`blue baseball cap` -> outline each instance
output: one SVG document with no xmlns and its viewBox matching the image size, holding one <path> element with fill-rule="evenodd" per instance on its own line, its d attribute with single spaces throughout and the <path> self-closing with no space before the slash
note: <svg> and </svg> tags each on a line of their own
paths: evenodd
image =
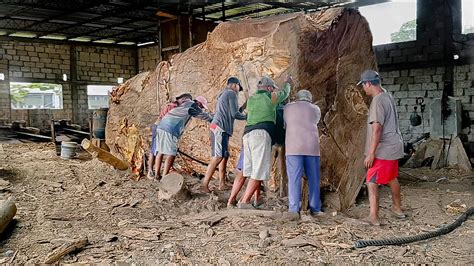
<svg viewBox="0 0 474 266">
<path fill-rule="evenodd" d="M 360 79 L 360 81 L 356 84 L 358 85 L 362 84 L 364 82 L 368 81 L 381 80 L 379 73 L 373 70 L 366 70 L 361 74 Z"/>
</svg>

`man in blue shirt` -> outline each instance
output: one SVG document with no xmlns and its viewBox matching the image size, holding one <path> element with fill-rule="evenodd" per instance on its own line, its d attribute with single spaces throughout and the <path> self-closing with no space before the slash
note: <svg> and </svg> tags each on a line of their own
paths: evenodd
<svg viewBox="0 0 474 266">
<path fill-rule="evenodd" d="M 180 106 L 174 108 L 165 115 L 156 127 L 156 152 L 155 169 L 156 176 L 160 178 L 160 171 L 163 155 L 166 155 L 165 164 L 163 172 L 163 176 L 168 174 L 173 164 L 178 150 L 177 143 L 191 117 L 197 118 L 208 122 L 212 122 L 212 116 L 201 109 L 207 109 L 207 100 L 202 96 L 198 96 L 194 101 L 188 98 L 188 99 L 183 100 Z"/>
<path fill-rule="evenodd" d="M 235 119 L 241 120 L 245 120 L 247 116 L 239 112 L 237 93 L 242 90 L 242 87 L 239 80 L 235 77 L 230 77 L 227 82 L 227 86 L 218 98 L 215 114 L 210 126 L 212 157 L 211 161 L 208 166 L 205 176 L 202 183 L 202 191 L 208 193 L 210 192 L 209 187 L 209 183 L 216 168 L 219 166 L 219 189 L 221 190 L 225 189 L 225 179 L 226 167 L 229 156 L 228 145 L 229 139 L 232 135 L 233 131 L 233 126 Z"/>
</svg>

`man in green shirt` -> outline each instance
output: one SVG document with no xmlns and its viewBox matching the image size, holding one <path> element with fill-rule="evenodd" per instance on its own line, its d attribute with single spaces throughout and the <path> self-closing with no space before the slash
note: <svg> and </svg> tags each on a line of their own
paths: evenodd
<svg viewBox="0 0 474 266">
<path fill-rule="evenodd" d="M 292 80 L 291 76 L 288 76 L 281 90 L 275 91 L 278 88 L 270 77 L 265 76 L 258 82 L 258 91 L 247 100 L 247 126 L 245 127 L 243 139 L 244 153 L 244 163 L 243 172 L 245 177 L 250 177 L 246 190 L 239 204 L 239 208 L 253 208 L 250 202 L 251 198 L 255 191 L 260 190 L 262 181 L 268 180 L 270 176 L 272 139 L 275 132 L 276 114 L 276 110 L 279 104 L 288 98 L 290 92 Z"/>
</svg>

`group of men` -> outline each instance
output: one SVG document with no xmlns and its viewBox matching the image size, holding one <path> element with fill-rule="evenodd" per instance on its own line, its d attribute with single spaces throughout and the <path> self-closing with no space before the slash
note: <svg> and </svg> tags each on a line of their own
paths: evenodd
<svg viewBox="0 0 474 266">
<path fill-rule="evenodd" d="M 318 128 L 321 112 L 318 106 L 313 104 L 312 93 L 306 90 L 299 90 L 296 94 L 296 100 L 281 107 L 288 98 L 293 84 L 291 76 L 287 77 L 282 87 L 278 87 L 270 77 L 264 75 L 258 83 L 256 93 L 250 96 L 242 107 L 238 106 L 238 93 L 243 90 L 239 78 L 231 77 L 227 80 L 227 85 L 218 98 L 214 114 L 207 113 L 207 100 L 202 96 L 197 96 L 194 101 L 189 93 L 180 94 L 174 103 L 167 106 L 160 115 L 161 119 L 154 124 L 153 133 L 148 174 L 150 178 L 160 177 L 161 163 L 166 154 L 163 176 L 170 172 L 177 152 L 177 143 L 188 121 L 193 117 L 209 122 L 212 158 L 208 166 L 201 188 L 203 192 L 210 193 L 209 184 L 217 167 L 218 169 L 220 191 L 226 189 L 226 167 L 229 157 L 229 138 L 233 135 L 234 120 L 247 120 L 242 139 L 242 144 L 237 166 L 237 173 L 228 202 L 228 206 L 244 209 L 258 208 L 262 203 L 260 196 L 262 182 L 270 180 L 272 153 L 272 147 L 279 137 L 277 125 L 277 110 L 282 107 L 284 127 L 284 153 L 286 160 L 286 171 L 288 178 L 288 212 L 286 216 L 291 219 L 298 219 L 301 206 L 301 184 L 303 175 L 307 177 L 309 192 L 309 210 L 312 215 L 322 215 L 320 195 L 320 148 Z M 368 96 L 372 97 L 367 124 L 367 140 L 364 164 L 368 170 L 366 178 L 369 194 L 370 214 L 366 221 L 373 225 L 379 225 L 378 208 L 379 204 L 378 185 L 387 185 L 391 188 L 393 204 L 392 213 L 400 218 L 406 217 L 401 208 L 400 186 L 397 180 L 398 174 L 398 159 L 403 156 L 403 142 L 399 128 L 394 99 L 381 85 L 381 76 L 371 69 L 363 72 L 357 85 L 361 85 Z M 246 188 L 239 200 L 236 199 L 246 181 L 248 179 Z"/>
</svg>

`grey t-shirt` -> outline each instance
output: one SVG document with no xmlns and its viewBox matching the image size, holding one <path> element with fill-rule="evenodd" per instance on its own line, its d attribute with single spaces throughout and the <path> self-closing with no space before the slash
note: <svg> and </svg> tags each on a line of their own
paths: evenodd
<svg viewBox="0 0 474 266">
<path fill-rule="evenodd" d="M 246 115 L 239 112 L 237 93 L 231 89 L 225 88 L 219 97 L 217 102 L 216 109 L 212 122 L 224 130 L 228 135 L 232 136 L 233 132 L 233 125 L 235 119 L 242 120 L 246 120 Z"/>
<path fill-rule="evenodd" d="M 370 147 L 372 137 L 373 123 L 377 122 L 382 125 L 382 132 L 380 142 L 375 153 L 375 157 L 379 159 L 390 160 L 396 160 L 403 157 L 404 154 L 403 149 L 403 140 L 399 129 L 399 125 L 396 108 L 393 98 L 388 92 L 383 92 L 373 97 L 370 107 L 368 118 L 365 154 L 366 156 Z"/>
</svg>

